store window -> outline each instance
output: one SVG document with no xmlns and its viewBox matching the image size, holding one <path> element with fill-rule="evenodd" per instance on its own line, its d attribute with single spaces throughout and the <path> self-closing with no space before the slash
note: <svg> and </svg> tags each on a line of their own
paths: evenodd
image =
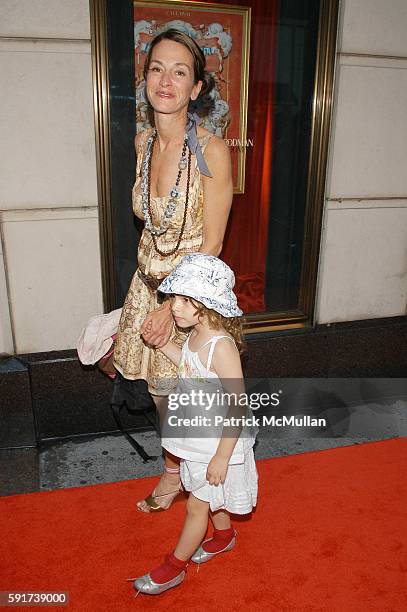
<svg viewBox="0 0 407 612">
<path fill-rule="evenodd" d="M 219 83 L 219 97 L 229 113 L 222 135 L 231 148 L 235 190 L 232 210 L 221 256 L 235 270 L 237 298 L 246 315 L 246 330 L 250 332 L 312 325 L 323 202 L 329 123 L 331 107 L 338 7 L 338 0 L 260 0 L 211 3 L 170 1 L 162 2 L 116 2 L 112 0 L 93 0 L 91 4 L 95 103 L 103 279 L 106 311 L 122 304 L 136 266 L 137 245 L 141 228 L 131 211 L 131 191 L 135 174 L 134 136 L 136 132 L 136 91 L 140 84 L 140 65 L 151 38 L 164 21 L 178 20 L 179 26 L 196 36 Z M 224 83 L 233 83 L 239 90 L 232 95 Z M 219 120 L 212 131 L 223 129 Z M 138 115 L 138 130 L 143 128 Z"/>
</svg>

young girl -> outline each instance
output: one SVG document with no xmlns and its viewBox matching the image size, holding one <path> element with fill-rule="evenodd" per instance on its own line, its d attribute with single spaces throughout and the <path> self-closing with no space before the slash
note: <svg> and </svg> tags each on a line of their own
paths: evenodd
<svg viewBox="0 0 407 612">
<path fill-rule="evenodd" d="M 170 417 L 200 416 L 208 418 L 197 437 L 185 436 L 185 428 L 175 429 L 173 437 L 163 437 L 162 444 L 165 449 L 181 459 L 180 476 L 185 490 L 190 491 L 185 522 L 175 550 L 167 555 L 163 564 L 133 582 L 138 593 L 159 594 L 179 584 L 184 580 L 189 559 L 199 564 L 210 560 L 221 552 L 229 551 L 235 546 L 236 533 L 231 524 L 229 513 L 249 514 L 257 501 L 257 472 L 252 448 L 255 440 L 255 430 L 242 425 L 229 430 L 229 437 L 220 427 L 220 434 L 213 438 L 213 422 L 216 411 L 213 403 L 190 402 L 187 406 L 167 414 L 166 432 L 173 430 Z M 160 350 L 179 367 L 178 394 L 188 390 L 211 390 L 214 398 L 219 388 L 236 393 L 237 387 L 244 393 L 243 378 L 238 347 L 241 343 L 241 323 L 239 318 L 242 314 L 233 292 L 234 274 L 226 264 L 216 257 L 200 253 L 185 255 L 174 271 L 160 284 L 159 291 L 170 295 L 173 317 L 178 328 L 192 329 L 182 349 L 170 341 Z M 202 543 L 208 524 L 209 515 L 214 527 L 213 537 Z M 212 419 L 208 430 L 204 427 Z"/>
</svg>

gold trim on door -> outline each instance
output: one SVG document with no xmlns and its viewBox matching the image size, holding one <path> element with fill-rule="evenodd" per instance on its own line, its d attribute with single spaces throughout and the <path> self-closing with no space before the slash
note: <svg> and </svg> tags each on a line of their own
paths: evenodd
<svg viewBox="0 0 407 612">
<path fill-rule="evenodd" d="M 110 132 L 109 83 L 107 37 L 107 9 L 105 0 L 90 0 L 90 10 L 93 90 L 95 125 L 98 203 L 99 207 L 99 227 L 102 279 L 103 298 L 105 311 L 112 311 L 115 307 L 115 285 L 113 247 L 113 230 L 111 196 L 111 185 Z"/>
</svg>

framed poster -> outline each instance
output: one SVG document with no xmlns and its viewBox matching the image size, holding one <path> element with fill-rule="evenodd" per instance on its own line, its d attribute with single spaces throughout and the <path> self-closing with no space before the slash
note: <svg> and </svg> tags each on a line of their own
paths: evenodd
<svg viewBox="0 0 407 612">
<path fill-rule="evenodd" d="M 223 4 L 166 0 L 159 2 L 141 1 L 135 0 L 134 5 L 135 84 L 136 101 L 137 133 L 149 127 L 143 72 L 144 63 L 150 41 L 165 29 L 175 28 L 186 33 L 198 43 L 206 57 L 206 70 L 212 74 L 215 80 L 215 87 L 212 93 L 213 107 L 208 116 L 204 117 L 201 126 L 225 139 L 230 146 L 234 187 L 234 193 L 244 193 L 246 147 L 242 145 L 246 140 L 250 31 L 250 7 L 230 6 Z"/>
</svg>

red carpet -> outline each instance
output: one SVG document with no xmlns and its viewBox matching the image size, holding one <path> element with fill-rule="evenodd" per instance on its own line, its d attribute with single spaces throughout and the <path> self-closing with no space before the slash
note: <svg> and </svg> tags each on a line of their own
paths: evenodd
<svg viewBox="0 0 407 612">
<path fill-rule="evenodd" d="M 70 604 L 67 608 L 50 606 L 46 609 L 103 612 L 137 610 L 185 611 L 191 608 L 208 611 L 249 610 L 272 610 L 276 612 L 356 612 L 360 611 L 397 612 L 407 609 L 407 556 L 406 551 L 407 509 L 407 438 L 403 438 L 267 460 L 257 462 L 260 479 L 259 505 L 250 520 L 234 522 L 239 534 L 236 549 L 200 567 L 199 574 L 193 564 L 189 566 L 187 578 L 181 586 L 155 598 L 140 594 L 135 600 L 132 585 L 124 579 L 143 574 L 161 561 L 164 553 L 174 548 L 184 513 L 185 500 L 175 503 L 170 511 L 152 516 L 137 513 L 134 502 L 150 490 L 157 478 L 5 497 L 0 500 L 2 561 L 0 590 L 41 591 L 70 591 Z"/>
</svg>

